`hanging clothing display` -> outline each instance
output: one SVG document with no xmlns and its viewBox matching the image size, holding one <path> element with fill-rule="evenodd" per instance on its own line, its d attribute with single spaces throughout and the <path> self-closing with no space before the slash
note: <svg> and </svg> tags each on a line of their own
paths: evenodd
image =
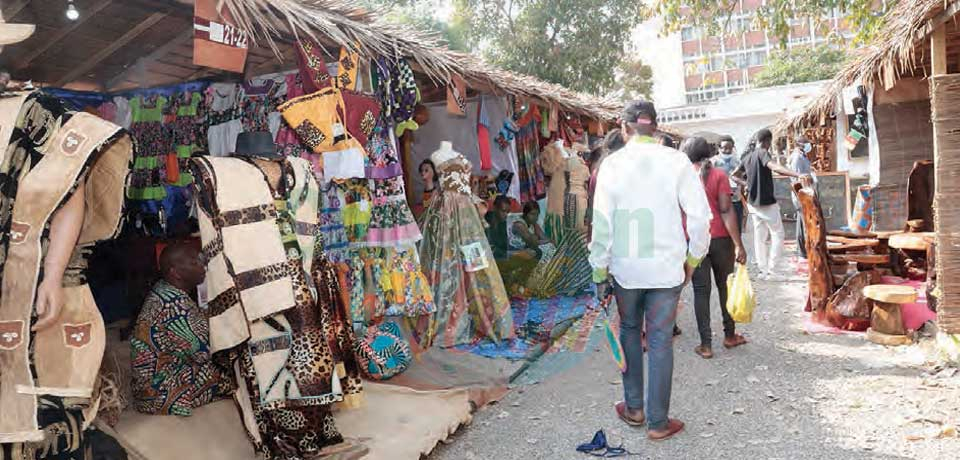
<svg viewBox="0 0 960 460">
<path fill-rule="evenodd" d="M 467 101 L 467 116 L 463 117 L 447 114 L 445 103 L 430 103 L 424 104 L 429 113 L 429 123 L 416 132 L 409 160 L 409 165 L 418 165 L 440 146 L 441 142 L 448 141 L 452 143 L 453 149 L 462 154 L 473 166 L 472 175 L 498 174 L 505 170 L 513 174 L 507 193 L 509 197 L 519 200 L 520 183 L 517 177 L 518 164 L 513 142 L 507 142 L 505 149 L 495 148 L 489 150 L 490 158 L 485 160 L 481 147 L 479 124 L 481 113 L 485 113 L 492 126 L 499 126 L 511 118 L 505 98 L 484 96 L 480 98 L 474 98 Z M 423 181 L 415 180 L 410 184 L 414 189 L 414 196 L 422 196 Z M 499 132 L 492 132 L 487 130 L 488 145 L 494 145 Z M 491 165 L 485 170 L 480 167 L 488 161 Z"/>
<path fill-rule="evenodd" d="M 186 92 L 175 97 L 172 102 L 172 121 L 168 124 L 167 129 L 173 138 L 174 150 L 169 154 L 173 160 L 167 162 L 166 171 L 166 182 L 171 185 L 181 187 L 191 184 L 193 180 L 192 176 L 189 172 L 189 159 L 193 154 L 202 150 L 206 137 L 202 133 L 204 117 L 201 108 L 203 98 L 199 92 Z"/>
<path fill-rule="evenodd" d="M 21 94 L 0 99 L 3 132 L 11 133 L 0 169 L 0 318 L 0 403 L 0 444 L 0 453 L 55 447 L 61 449 L 59 458 L 78 458 L 84 445 L 81 433 L 95 415 L 84 410 L 97 404 L 91 400 L 106 341 L 103 321 L 85 279 L 86 257 L 94 243 L 116 237 L 123 209 L 125 183 L 133 155 L 133 141 L 120 127 L 88 113 L 68 111 L 62 100 L 41 93 Z M 78 187 L 84 187 L 85 201 L 83 220 L 78 241 L 63 276 L 64 307 L 54 324 L 40 331 L 30 331 L 38 317 L 34 305 L 49 242 L 49 225 L 57 209 L 69 200 Z M 44 444 L 17 444 L 40 441 Z"/>
<path fill-rule="evenodd" d="M 537 201 L 545 196 L 546 191 L 544 171 L 541 164 L 539 152 L 538 127 L 535 122 L 520 127 L 515 139 L 518 162 L 519 195 L 521 202 Z"/>
<path fill-rule="evenodd" d="M 567 154 L 564 148 L 559 146 L 554 142 L 545 147 L 542 154 L 542 162 L 544 171 L 550 178 L 547 200 L 547 212 L 544 222 L 544 228 L 548 237 L 558 242 L 562 232 L 561 227 L 586 232 L 587 186 L 590 176 L 590 169 L 583 160 L 575 154 Z"/>
<path fill-rule="evenodd" d="M 318 228 L 319 188 L 308 162 L 293 157 L 279 160 L 279 186 L 273 188 L 266 172 L 253 159 L 201 157 L 193 160 L 204 259 L 207 267 L 206 280 L 209 295 L 211 351 L 224 352 L 232 359 L 242 390 L 235 395 L 254 447 L 267 459 L 297 460 L 314 457 L 323 447 L 341 442 L 329 405 L 341 401 L 349 407 L 360 403 L 361 389 L 358 364 L 352 352 L 355 341 L 347 306 L 343 304 L 336 270 L 323 251 Z"/>
<path fill-rule="evenodd" d="M 420 259 L 424 273 L 431 284 L 437 309 L 429 331 L 419 331 L 424 335 L 419 339 L 425 347 L 435 343 L 445 348 L 485 339 L 497 342 L 514 336 L 510 307 L 506 291 L 484 231 L 482 220 L 476 209 L 470 186 L 471 164 L 460 153 L 442 148 L 432 156 L 436 166 L 441 194 L 431 200 L 423 219 L 423 240 L 420 245 Z"/>
<path fill-rule="evenodd" d="M 213 83 L 207 90 L 207 95 L 209 111 L 207 123 L 208 127 L 207 134 L 208 153 L 213 156 L 227 156 L 235 151 L 236 138 L 243 130 L 243 125 L 240 119 L 239 105 L 240 87 L 233 83 Z"/>
<path fill-rule="evenodd" d="M 399 139 L 406 129 L 416 130 L 420 127 L 412 118 L 421 98 L 420 91 L 416 84 L 414 73 L 405 59 L 394 60 L 379 58 L 375 62 L 373 75 L 378 98 L 383 105 L 383 113 L 395 128 L 395 134 Z"/>
<path fill-rule="evenodd" d="M 314 93 L 288 101 L 279 107 L 284 119 L 297 133 L 301 141 L 314 152 L 322 155 L 321 164 L 324 180 L 359 178 L 365 177 L 365 169 L 366 153 L 361 144 L 347 130 L 341 114 L 345 113 L 344 100 L 339 90 L 335 88 L 326 88 Z"/>
<path fill-rule="evenodd" d="M 364 245 L 376 247 L 395 247 L 412 244 L 420 241 L 422 236 L 419 228 L 407 203 L 403 178 L 398 176 L 390 179 L 379 180 L 373 179 L 369 180 L 372 203 L 371 216 Z"/>
<path fill-rule="evenodd" d="M 131 176 L 131 182 L 128 192 L 129 198 L 136 200 L 159 200 L 166 196 L 164 185 L 166 176 L 165 165 L 166 155 L 173 151 L 173 140 L 165 131 L 163 126 L 164 114 L 168 107 L 169 101 L 167 97 L 160 95 L 152 96 L 137 96 L 130 100 L 131 113 L 132 121 L 130 131 L 137 144 L 135 159 Z"/>
</svg>

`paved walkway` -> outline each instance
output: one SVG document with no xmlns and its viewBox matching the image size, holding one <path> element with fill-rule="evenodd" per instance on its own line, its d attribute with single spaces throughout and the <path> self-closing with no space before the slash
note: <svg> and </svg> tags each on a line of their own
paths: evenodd
<svg viewBox="0 0 960 460">
<path fill-rule="evenodd" d="M 675 341 L 676 358 L 671 415 L 687 422 L 687 430 L 674 439 L 659 443 L 648 442 L 642 429 L 631 428 L 619 422 L 611 406 L 623 397 L 620 376 L 603 345 L 595 340 L 567 370 L 532 385 L 517 386 L 505 400 L 478 413 L 472 425 L 464 428 L 430 456 L 431 460 L 514 459 L 585 459 L 591 457 L 575 452 L 575 445 L 589 440 L 597 429 L 605 429 L 612 444 L 622 444 L 640 458 L 707 459 L 930 459 L 960 458 L 960 438 L 951 435 L 951 426 L 960 425 L 960 372 L 953 376 L 952 369 L 929 375 L 923 347 L 882 348 L 855 336 L 806 335 L 802 331 L 805 282 L 799 278 L 793 281 L 755 284 L 761 301 L 753 324 L 741 328 L 752 343 L 735 351 L 724 350 L 715 335 L 722 335 L 718 305 L 713 311 L 715 358 L 707 362 L 692 353 L 698 342 L 689 287 L 684 295 L 686 307 L 678 322 L 684 333 Z"/>
</svg>

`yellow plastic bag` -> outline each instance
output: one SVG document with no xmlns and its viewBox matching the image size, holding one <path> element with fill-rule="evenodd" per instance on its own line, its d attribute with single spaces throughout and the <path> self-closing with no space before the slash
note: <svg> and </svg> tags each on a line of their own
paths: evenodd
<svg viewBox="0 0 960 460">
<path fill-rule="evenodd" d="M 753 288 L 746 265 L 738 264 L 735 273 L 730 275 L 727 280 L 728 296 L 726 307 L 733 320 L 738 323 L 750 323 L 756 306 L 756 302 Z"/>
</svg>

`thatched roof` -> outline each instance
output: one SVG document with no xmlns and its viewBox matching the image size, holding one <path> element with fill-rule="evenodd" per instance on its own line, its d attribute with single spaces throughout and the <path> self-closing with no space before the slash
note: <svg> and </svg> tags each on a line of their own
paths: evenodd
<svg viewBox="0 0 960 460">
<path fill-rule="evenodd" d="M 27 41 L 6 47 L 0 57 L 0 66 L 12 71 L 14 78 L 29 79 L 57 86 L 68 85 L 80 89 L 120 90 L 169 84 L 202 78 L 238 78 L 235 74 L 194 66 L 192 60 L 193 12 L 192 0 L 74 0 L 82 16 L 76 21 L 68 21 L 63 14 L 64 0 L 3 1 L 3 12 L 7 22 L 37 23 L 38 31 Z M 335 50 L 341 46 L 353 47 L 365 56 L 402 56 L 410 59 L 415 69 L 442 87 L 450 80 L 452 74 L 460 74 L 475 90 L 502 95 L 513 95 L 546 105 L 556 104 L 564 110 L 595 118 L 615 118 L 621 106 L 616 102 L 580 93 L 527 76 L 499 69 L 473 56 L 452 51 L 434 34 L 384 20 L 382 14 L 361 9 L 344 0 L 220 0 L 222 5 L 234 12 L 240 27 L 249 32 L 255 41 L 249 51 L 246 73 L 250 76 L 291 69 L 296 64 L 293 44 L 297 37 L 311 37 Z"/>
<path fill-rule="evenodd" d="M 882 28 L 868 45 L 858 51 L 851 61 L 824 89 L 819 96 L 811 100 L 802 112 L 781 121 L 777 128 L 790 129 L 821 124 L 836 112 L 838 99 L 844 88 L 857 84 L 881 88 L 892 88 L 898 79 L 906 76 L 925 77 L 930 71 L 929 37 L 938 26 L 946 24 L 948 31 L 948 47 L 960 37 L 960 30 L 955 21 L 949 21 L 960 9 L 960 0 L 902 0 L 886 14 Z"/>
<path fill-rule="evenodd" d="M 285 36 L 308 36 L 316 40 L 324 36 L 343 46 L 351 47 L 368 56 L 393 56 L 411 58 L 423 72 L 442 83 L 449 82 L 452 74 L 459 74 L 474 88 L 501 94 L 510 94 L 542 102 L 547 105 L 555 104 L 564 109 L 595 117 L 611 119 L 616 117 L 622 105 L 616 102 L 581 93 L 525 75 L 504 70 L 488 64 L 473 55 L 451 51 L 436 35 L 384 20 L 381 13 L 362 9 L 342 0 L 222 0 L 224 6 L 234 13 L 240 25 L 257 40 L 262 40 L 278 53 L 276 41 Z"/>
</svg>

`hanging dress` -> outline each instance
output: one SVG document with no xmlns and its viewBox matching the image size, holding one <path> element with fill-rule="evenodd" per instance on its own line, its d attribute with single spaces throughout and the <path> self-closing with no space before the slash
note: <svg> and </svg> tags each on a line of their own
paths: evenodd
<svg viewBox="0 0 960 460">
<path fill-rule="evenodd" d="M 476 209 L 470 187 L 471 163 L 461 155 L 456 156 L 436 165 L 441 193 L 432 199 L 423 217 L 423 239 L 420 245 L 420 258 L 422 269 L 431 285 L 437 310 L 431 326 L 420 339 L 422 345 L 428 346 L 434 343 L 448 347 L 489 339 L 495 342 L 514 337 L 511 311 L 506 291 L 486 236 L 481 218 Z"/>
<path fill-rule="evenodd" d="M 160 200 L 166 196 L 165 184 L 165 158 L 168 153 L 172 152 L 173 140 L 165 130 L 163 124 L 165 112 L 168 106 L 168 99 L 163 96 L 139 96 L 131 99 L 130 104 L 132 120 L 130 131 L 137 144 L 128 193 L 129 198 L 136 200 Z"/>
<path fill-rule="evenodd" d="M 586 233 L 587 186 L 590 176 L 589 167 L 578 157 L 574 155 L 567 158 L 558 146 L 551 144 L 543 149 L 542 160 L 544 172 L 551 177 L 547 194 L 547 213 L 544 220 L 544 229 L 548 237 L 557 244 L 564 229 L 574 229 L 581 232 Z"/>
</svg>

